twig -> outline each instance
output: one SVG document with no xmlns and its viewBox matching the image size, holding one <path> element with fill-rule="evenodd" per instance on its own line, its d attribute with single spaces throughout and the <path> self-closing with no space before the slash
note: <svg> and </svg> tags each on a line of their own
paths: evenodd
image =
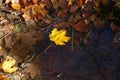
<svg viewBox="0 0 120 80">
<path fill-rule="evenodd" d="M 9 32 L 4 35 L 5 36 L 0 37 L 0 39 L 2 39 L 8 36 L 11 32 L 11 29 Z"/>
<path fill-rule="evenodd" d="M 46 53 L 46 52 L 49 48 L 53 46 L 53 42 L 50 44 L 38 55 L 35 53 L 34 52 L 33 56 L 27 61 L 30 62 L 36 57 L 36 62 L 42 54 Z"/>
</svg>

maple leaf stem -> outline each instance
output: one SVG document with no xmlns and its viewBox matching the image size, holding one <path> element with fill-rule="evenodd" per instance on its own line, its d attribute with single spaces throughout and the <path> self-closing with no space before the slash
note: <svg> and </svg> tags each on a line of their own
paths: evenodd
<svg viewBox="0 0 120 80">
<path fill-rule="evenodd" d="M 48 49 L 52 47 L 54 44 L 54 42 L 51 42 L 41 53 L 37 56 L 36 52 L 34 55 L 33 53 L 33 56 L 27 61 L 30 62 L 33 60 L 34 60 L 35 56 L 36 58 L 35 62 L 36 61 L 38 61 L 38 60 L 42 54 L 46 53 Z"/>
</svg>

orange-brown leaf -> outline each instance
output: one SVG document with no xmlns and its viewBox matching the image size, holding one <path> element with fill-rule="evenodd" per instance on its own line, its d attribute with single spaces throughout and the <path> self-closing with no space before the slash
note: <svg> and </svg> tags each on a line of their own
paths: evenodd
<svg viewBox="0 0 120 80">
<path fill-rule="evenodd" d="M 79 21 L 78 23 L 73 26 L 74 27 L 76 31 L 82 32 L 86 32 L 88 28 L 86 23 L 83 21 Z"/>
<path fill-rule="evenodd" d="M 80 7 L 84 4 L 85 0 L 77 0 L 77 4 L 79 8 Z"/>
<path fill-rule="evenodd" d="M 60 8 L 65 9 L 67 8 L 67 0 L 59 0 L 58 4 Z"/>
<path fill-rule="evenodd" d="M 30 5 L 30 1 L 26 0 L 20 0 L 21 5 L 26 6 Z"/>
<path fill-rule="evenodd" d="M 38 3 L 38 0 L 32 0 L 33 3 L 36 4 Z"/>
<path fill-rule="evenodd" d="M 45 4 L 47 8 L 51 8 L 52 6 L 52 4 L 50 0 L 41 0 L 41 3 Z"/>
<path fill-rule="evenodd" d="M 0 74 L 0 80 L 10 80 L 8 79 L 4 76 L 5 75 Z"/>
<path fill-rule="evenodd" d="M 30 10 L 31 6 L 26 6 L 25 9 L 22 9 L 23 15 L 22 15 L 25 20 L 25 21 L 29 21 L 31 18 Z"/>
<path fill-rule="evenodd" d="M 54 27 L 59 28 L 57 29 L 69 28 L 71 24 L 67 22 L 61 22 L 57 24 L 56 23 Z"/>
<path fill-rule="evenodd" d="M 111 24 L 110 26 L 113 31 L 120 31 L 120 27 L 112 23 Z"/>
</svg>

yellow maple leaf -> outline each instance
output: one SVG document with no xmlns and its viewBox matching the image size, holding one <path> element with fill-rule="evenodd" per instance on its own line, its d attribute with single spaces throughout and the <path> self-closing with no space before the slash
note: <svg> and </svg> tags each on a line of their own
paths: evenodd
<svg viewBox="0 0 120 80">
<path fill-rule="evenodd" d="M 18 68 L 14 66 L 16 62 L 16 60 L 9 56 L 7 56 L 0 65 L 0 69 L 1 69 L 5 72 L 10 73 L 15 72 Z"/>
<path fill-rule="evenodd" d="M 20 10 L 21 6 L 19 3 L 13 3 L 12 2 L 11 7 L 16 10 Z"/>
<path fill-rule="evenodd" d="M 55 42 L 56 45 L 65 45 L 65 42 L 68 42 L 70 39 L 70 37 L 66 36 L 66 30 L 60 30 L 59 32 L 57 28 L 54 28 L 51 33 L 50 35 L 49 33 L 49 36 L 50 40 Z"/>
</svg>

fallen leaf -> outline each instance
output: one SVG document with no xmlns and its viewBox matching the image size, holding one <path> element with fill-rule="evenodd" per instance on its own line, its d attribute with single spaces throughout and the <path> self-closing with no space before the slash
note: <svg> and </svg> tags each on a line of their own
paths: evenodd
<svg viewBox="0 0 120 80">
<path fill-rule="evenodd" d="M 56 0 L 51 0 L 53 7 L 53 8 L 57 10 L 59 6 L 58 5 L 58 1 Z"/>
<path fill-rule="evenodd" d="M 41 3 L 45 4 L 47 8 L 51 8 L 52 6 L 52 2 L 49 0 L 41 0 Z"/>
<path fill-rule="evenodd" d="M 22 9 L 23 15 L 22 15 L 25 21 L 29 21 L 31 19 L 31 15 L 30 12 L 31 6 L 26 6 L 25 9 Z"/>
<path fill-rule="evenodd" d="M 20 10 L 21 9 L 21 5 L 18 3 L 13 3 L 12 2 L 11 7 L 16 10 Z"/>
<path fill-rule="evenodd" d="M 32 0 L 33 3 L 36 4 L 38 3 L 38 0 Z"/>
<path fill-rule="evenodd" d="M 68 7 L 67 4 L 67 0 L 59 0 L 58 3 L 59 7 L 63 9 L 66 9 Z"/>
<path fill-rule="evenodd" d="M 76 31 L 82 32 L 86 32 L 88 28 L 86 23 L 83 21 L 79 21 L 78 23 L 73 26 L 74 27 Z"/>
<path fill-rule="evenodd" d="M 111 23 L 110 26 L 113 31 L 120 31 L 120 27 L 116 25 L 113 23 Z"/>
<path fill-rule="evenodd" d="M 11 73 L 17 71 L 18 68 L 14 66 L 16 62 L 16 60 L 9 56 L 7 56 L 0 65 L 0 68 L 3 69 L 4 72 Z"/>
<path fill-rule="evenodd" d="M 0 80 L 10 80 L 8 78 L 1 74 L 0 75 Z"/>
<path fill-rule="evenodd" d="M 104 23 L 104 21 L 102 19 L 98 17 L 98 18 L 95 19 L 94 24 L 95 27 L 100 27 L 98 28 L 103 27 Z"/>
<path fill-rule="evenodd" d="M 20 0 L 20 4 L 24 6 L 25 7 L 31 4 L 31 2 L 27 0 Z"/>
<path fill-rule="evenodd" d="M 59 32 L 57 28 L 54 28 L 52 31 L 51 35 L 50 33 L 49 36 L 50 40 L 55 42 L 56 45 L 65 45 L 65 42 L 68 42 L 70 39 L 70 37 L 66 36 L 66 30 L 60 30 Z"/>
<path fill-rule="evenodd" d="M 77 6 L 80 7 L 85 3 L 85 0 L 77 0 Z"/>
<path fill-rule="evenodd" d="M 55 27 L 59 29 L 68 28 L 69 28 L 71 24 L 68 22 L 62 22 L 55 24 Z"/>
<path fill-rule="evenodd" d="M 70 12 L 72 13 L 76 12 L 78 8 L 77 5 L 72 5 L 70 8 Z"/>
<path fill-rule="evenodd" d="M 99 12 L 100 10 L 99 5 L 100 7 L 100 0 L 95 0 L 93 2 L 94 4 L 93 8 L 97 11 Z"/>
<path fill-rule="evenodd" d="M 32 6 L 32 13 L 30 14 L 37 14 L 35 15 L 40 14 L 43 16 L 47 16 L 48 12 L 49 11 L 44 8 L 45 6 L 45 4 L 40 3 L 42 4 L 38 5 L 37 4 Z"/>
<path fill-rule="evenodd" d="M 67 0 L 68 2 L 69 7 L 70 6 L 73 5 L 73 0 Z"/>
<path fill-rule="evenodd" d="M 108 5 L 110 2 L 110 0 L 101 0 L 102 4 L 104 5 Z"/>
</svg>

